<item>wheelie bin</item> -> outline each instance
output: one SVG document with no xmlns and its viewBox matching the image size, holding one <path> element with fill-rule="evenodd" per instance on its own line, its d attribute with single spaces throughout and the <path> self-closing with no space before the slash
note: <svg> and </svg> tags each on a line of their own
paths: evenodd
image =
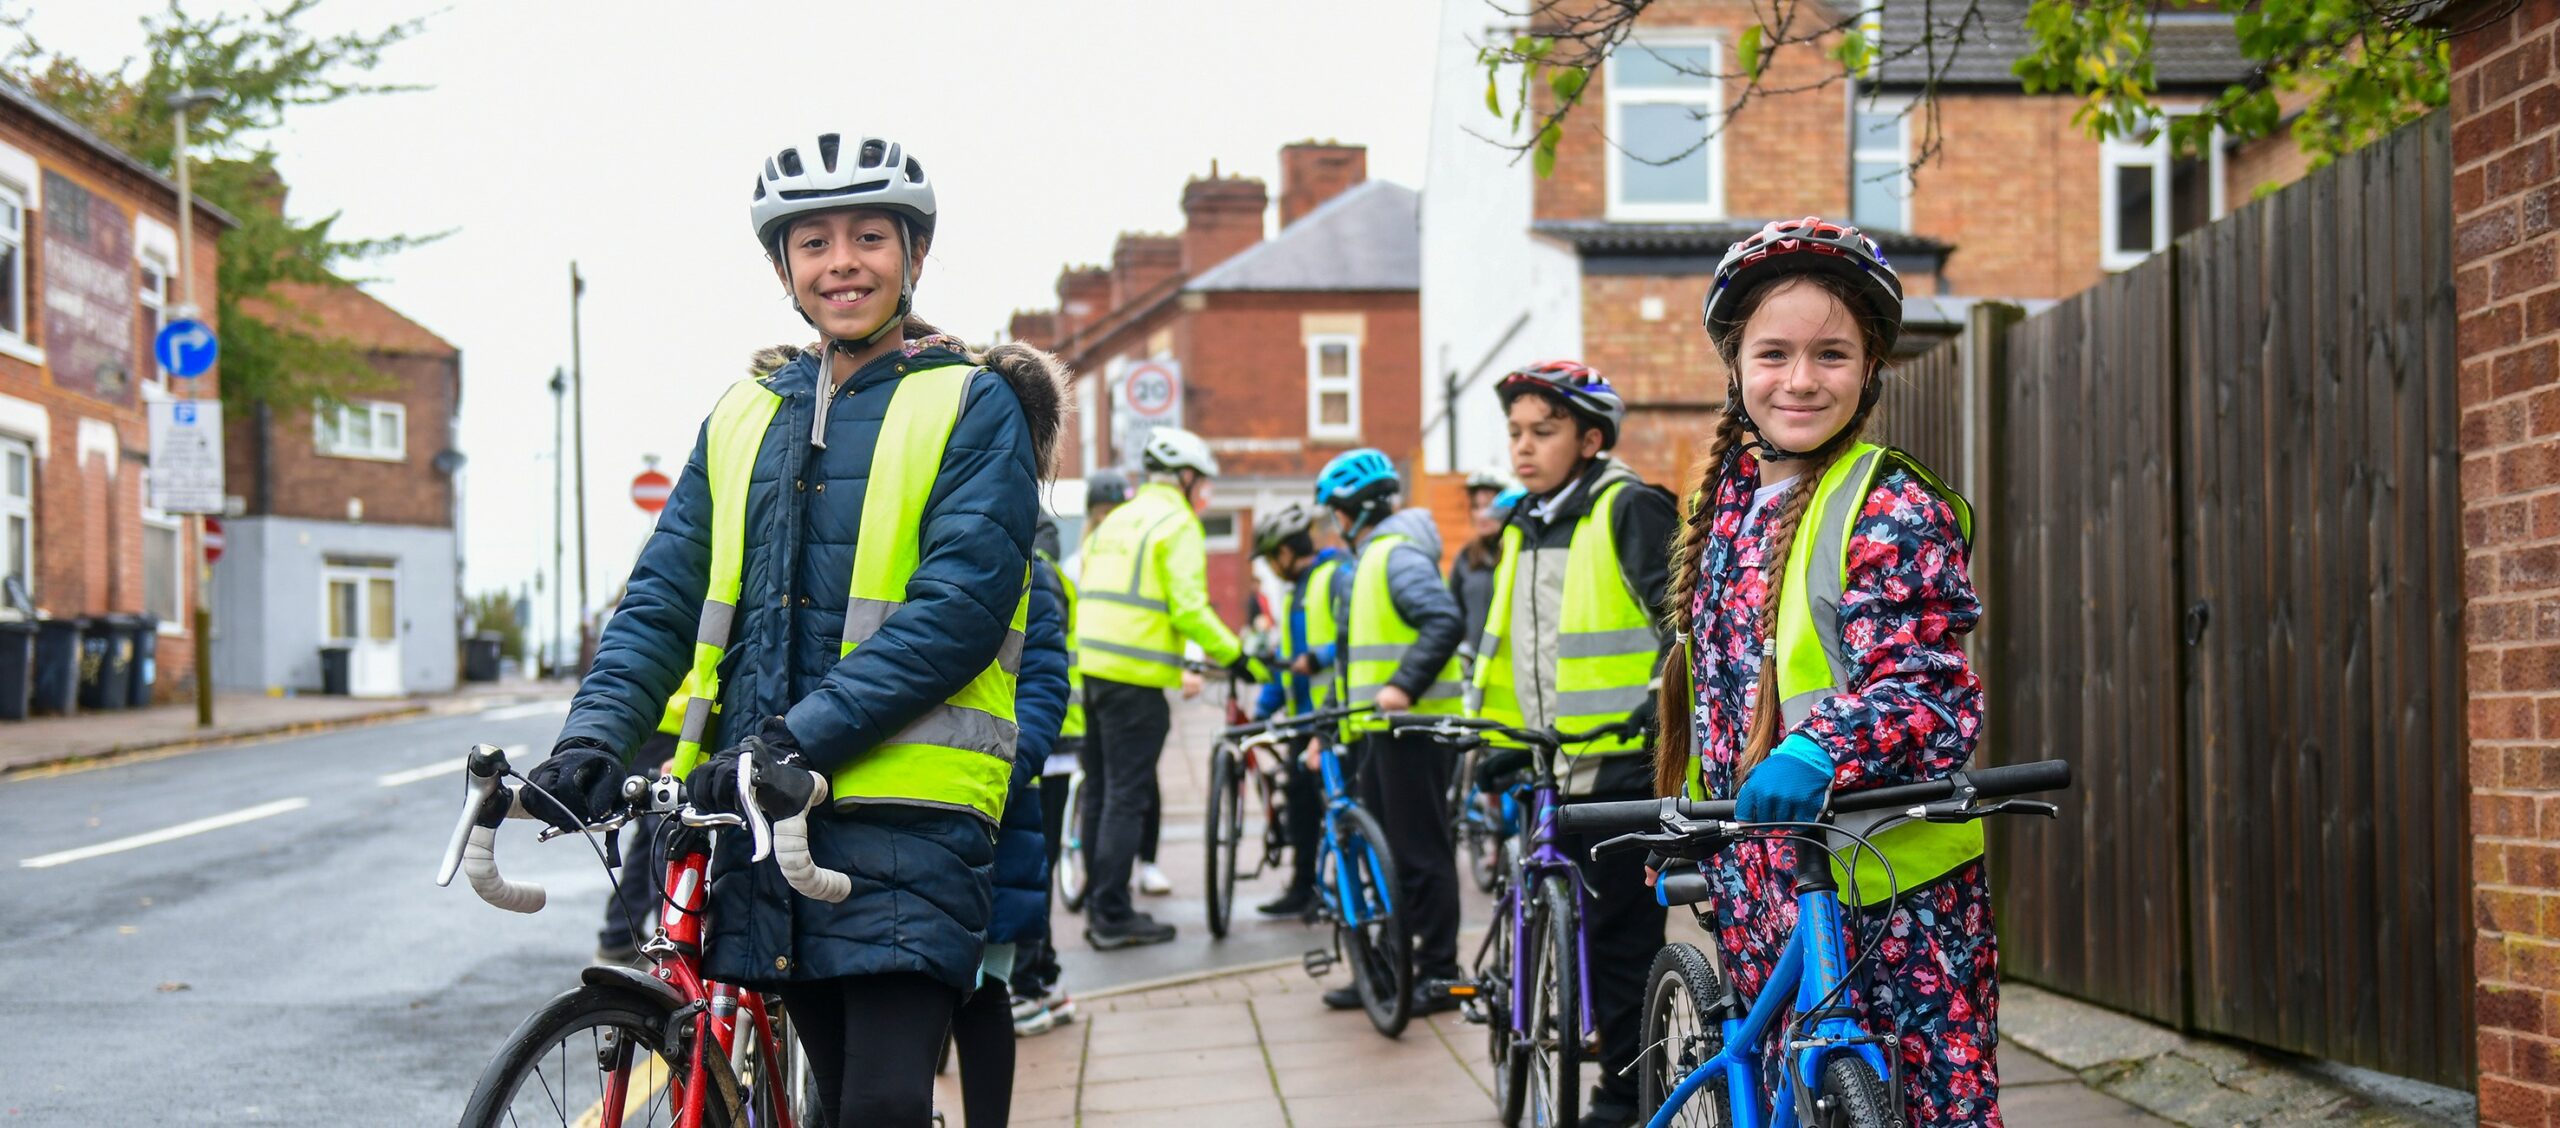
<svg viewBox="0 0 2560 1128">
<path fill-rule="evenodd" d="M 156 616 L 145 613 L 124 617 L 132 630 L 133 646 L 128 669 L 127 705 L 132 708 L 145 708 L 153 705 L 156 679 L 156 651 L 159 634 L 159 621 Z"/>
<path fill-rule="evenodd" d="M 24 720 L 29 714 L 33 700 L 33 678 L 35 670 L 35 623 L 23 621 L 0 621 L 0 720 Z"/>
<path fill-rule="evenodd" d="M 80 705 L 84 709 L 100 711 L 121 709 L 126 706 L 130 686 L 128 670 L 133 648 L 132 629 L 118 616 L 92 616 L 83 620 L 83 640 L 81 664 Z"/>
<path fill-rule="evenodd" d="M 31 710 L 33 714 L 72 715 L 77 712 L 83 651 L 83 630 L 79 619 L 43 619 L 36 622 L 35 670 L 32 680 L 33 697 Z"/>
</svg>

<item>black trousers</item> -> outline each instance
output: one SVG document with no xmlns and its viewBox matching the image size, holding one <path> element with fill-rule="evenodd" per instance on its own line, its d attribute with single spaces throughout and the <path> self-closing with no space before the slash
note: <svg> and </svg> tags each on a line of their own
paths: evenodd
<svg viewBox="0 0 2560 1128">
<path fill-rule="evenodd" d="M 1598 1089 L 1611 1103 L 1634 1107 L 1638 1096 L 1634 1076 L 1622 1074 L 1638 1054 L 1645 976 L 1657 951 L 1664 945 L 1666 914 L 1645 882 L 1643 851 L 1621 852 L 1594 861 L 1588 850 L 1597 841 L 1578 834 L 1561 834 L 1558 848 L 1577 863 L 1589 897 L 1584 910 L 1591 999 L 1600 1044 L 1602 1069 Z M 1585 796 L 1581 802 L 1651 798 L 1649 792 Z"/>
<path fill-rule="evenodd" d="M 1398 873 L 1397 906 L 1415 946 L 1415 978 L 1455 978 L 1459 973 L 1457 942 L 1460 910 L 1457 869 L 1448 820 L 1446 792 L 1454 764 L 1445 747 L 1434 742 L 1370 735 L 1359 741 L 1359 791 L 1362 803 L 1381 824 Z"/>
<path fill-rule="evenodd" d="M 1021 947 L 1013 980 L 1013 993 L 1026 998 L 1044 997 L 1055 985 L 1061 974 L 1053 934 L 1044 929 L 1041 938 Z M 1067 774 L 1043 775 L 1039 789 L 1042 801 L 1044 846 L 1050 874 L 1054 875 L 1063 850 L 1066 811 L 1072 776 Z M 1045 918 L 1053 910 L 1056 886 L 1054 878 L 1043 887 Z M 1082 738 L 1070 738 L 1080 746 Z"/>
<path fill-rule="evenodd" d="M 1296 741 L 1287 746 L 1283 796 L 1285 806 L 1284 829 L 1291 850 L 1292 874 L 1288 892 L 1292 896 L 1311 895 L 1314 889 L 1324 804 L 1320 770 L 1303 764 L 1305 754 L 1312 744 L 1312 737 Z"/>
<path fill-rule="evenodd" d="M 1084 680 L 1087 719 L 1085 841 L 1089 859 L 1087 917 L 1095 925 L 1118 925 L 1134 916 L 1129 882 L 1145 836 L 1147 813 L 1156 791 L 1156 771 L 1170 727 L 1170 708 L 1165 691 L 1088 676 Z"/>
<path fill-rule="evenodd" d="M 1009 992 L 1000 984 L 983 983 L 957 1011 L 950 1026 L 959 1073 L 966 1128 L 1007 1128 L 1016 1066 L 1016 1037 L 1012 1023 Z"/>
<path fill-rule="evenodd" d="M 959 993 L 940 981 L 919 974 L 903 973 L 855 977 L 798 984 L 779 992 L 799 1031 L 814 1074 L 828 1125 L 844 1128 L 929 1128 L 932 1122 L 934 1078 L 942 1047 L 960 1000 Z"/>
</svg>

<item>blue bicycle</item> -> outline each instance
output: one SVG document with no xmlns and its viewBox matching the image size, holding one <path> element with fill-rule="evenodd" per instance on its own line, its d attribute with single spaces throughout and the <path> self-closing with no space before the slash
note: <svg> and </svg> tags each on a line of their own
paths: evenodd
<svg viewBox="0 0 2560 1128">
<path fill-rule="evenodd" d="M 1397 887 L 1395 863 L 1380 825 L 1350 794 L 1346 774 L 1333 742 L 1325 737 L 1341 719 L 1369 710 L 1364 706 L 1318 710 L 1304 715 L 1227 728 L 1222 738 L 1235 742 L 1241 753 L 1269 750 L 1284 757 L 1302 739 L 1313 735 L 1321 776 L 1324 811 L 1317 867 L 1318 915 L 1332 924 L 1332 945 L 1306 954 L 1301 962 L 1310 976 L 1323 976 L 1337 963 L 1348 963 L 1366 1015 L 1381 1034 L 1398 1038 L 1412 1016 L 1413 952 L 1405 924 L 1396 912 L 1393 892 Z"/>
<path fill-rule="evenodd" d="M 1703 858 L 1740 839 L 1785 836 L 1797 839 L 1797 927 L 1762 991 L 1746 1005 L 1722 979 L 1715 961 L 1694 944 L 1670 944 L 1656 957 L 1649 980 L 1638 1069 L 1641 1107 L 1651 1109 L 1650 1128 L 1898 1128 L 1904 1121 L 1897 1031 L 1869 1031 L 1846 1005 L 1846 988 L 1858 967 L 1844 952 L 1841 908 L 1831 862 L 1833 852 L 1867 851 L 1892 872 L 1869 839 L 1884 829 L 1910 821 L 1965 822 L 2005 813 L 2057 815 L 2054 805 L 2010 797 L 2069 787 L 2072 769 L 2065 761 L 2046 761 L 1953 774 L 1945 779 L 1834 796 L 1831 814 L 1880 813 L 1851 830 L 1832 823 L 1753 824 L 1734 822 L 1732 801 L 1649 800 L 1568 806 L 1559 817 L 1563 828 L 1597 836 L 1617 834 L 1593 850 L 1651 849 L 1669 858 Z M 1665 869 L 1655 889 L 1665 906 L 1700 903 L 1710 896 L 1708 879 L 1694 868 Z M 1795 1019 L 1783 1033 L 1786 1067 L 1773 1083 L 1761 1076 L 1762 1047 L 1780 1015 L 1792 1009 Z"/>
</svg>

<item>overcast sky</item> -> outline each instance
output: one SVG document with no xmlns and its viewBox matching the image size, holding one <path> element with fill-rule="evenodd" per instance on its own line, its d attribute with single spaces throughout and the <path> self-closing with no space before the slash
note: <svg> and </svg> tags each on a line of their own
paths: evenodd
<svg viewBox="0 0 2560 1128">
<path fill-rule="evenodd" d="M 459 444 L 467 455 L 464 548 L 470 590 L 519 589 L 552 558 L 552 367 L 569 363 L 568 262 L 589 280 L 583 311 L 591 599 L 601 604 L 622 580 L 649 524 L 626 495 L 646 453 L 680 465 L 710 404 L 758 345 L 808 339 L 756 249 L 745 213 L 755 167 L 768 152 L 822 130 L 885 133 L 904 141 L 936 180 L 943 222 L 918 293 L 920 314 L 981 341 L 1015 309 L 1049 306 L 1061 264 L 1105 261 L 1116 232 L 1179 229 L 1181 185 L 1210 166 L 1263 178 L 1277 196 L 1277 148 L 1310 137 L 1368 144 L 1370 175 L 1420 187 L 1437 5 L 1428 0 L 1030 2 L 1021 0 L 721 4 L 568 0 L 329 0 L 309 23 L 323 32 L 430 14 L 427 32 L 391 52 L 377 78 L 433 88 L 303 111 L 275 138 L 296 218 L 344 212 L 341 231 L 364 236 L 453 229 L 448 240 L 374 264 L 373 293 L 462 349 L 465 386 Z M 33 29 L 48 45 L 100 66 L 139 50 L 139 21 L 159 0 L 36 0 Z M 261 10 L 270 4 L 192 0 L 196 12 Z"/>
</svg>

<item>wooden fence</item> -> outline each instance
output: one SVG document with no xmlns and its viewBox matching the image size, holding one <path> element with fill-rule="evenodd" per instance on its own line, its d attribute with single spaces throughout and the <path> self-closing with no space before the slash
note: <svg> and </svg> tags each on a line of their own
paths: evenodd
<svg viewBox="0 0 2560 1128">
<path fill-rule="evenodd" d="M 2472 1078 L 2469 882 L 2450 222 L 2449 127 L 2441 112 L 2223 220 L 2053 310 L 2002 328 L 1995 313 L 1905 371 L 1904 395 L 1938 402 L 1879 416 L 1879 435 L 1921 454 L 1978 502 L 1975 572 L 1987 606 L 1976 657 L 1992 694 L 1984 750 L 1994 763 L 2063 755 L 2079 776 L 2058 823 L 2006 821 L 1992 831 L 2006 973 L 2177 1026 L 2465 1088 Z"/>
</svg>

